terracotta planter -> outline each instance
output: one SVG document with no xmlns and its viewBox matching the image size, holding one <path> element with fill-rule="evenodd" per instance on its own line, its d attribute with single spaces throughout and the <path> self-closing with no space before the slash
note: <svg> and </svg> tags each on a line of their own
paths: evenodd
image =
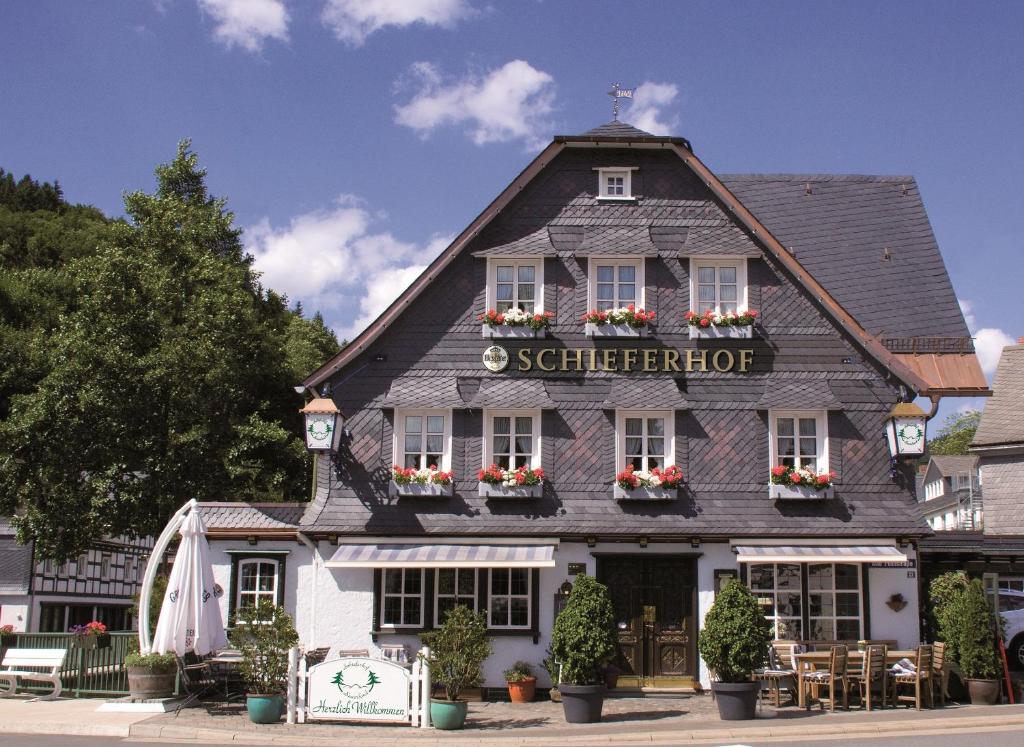
<svg viewBox="0 0 1024 747">
<path fill-rule="evenodd" d="M 516 682 L 507 682 L 510 698 L 513 703 L 527 703 L 532 701 L 535 695 L 536 681 L 536 677 L 528 677 Z"/>
<path fill-rule="evenodd" d="M 999 702 L 1000 694 L 1000 682 L 996 679 L 971 679 L 969 678 L 965 680 L 972 705 L 994 705 Z"/>
</svg>

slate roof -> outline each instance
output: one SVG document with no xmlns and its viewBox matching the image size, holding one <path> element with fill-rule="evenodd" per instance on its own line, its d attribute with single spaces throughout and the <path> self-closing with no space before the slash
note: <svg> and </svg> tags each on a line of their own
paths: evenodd
<svg viewBox="0 0 1024 747">
<path fill-rule="evenodd" d="M 632 226 L 609 225 L 585 227 L 583 241 L 576 250 L 577 254 L 583 256 L 658 256 L 658 247 L 653 243 L 647 226 Z"/>
<path fill-rule="evenodd" d="M 978 429 L 971 445 L 977 447 L 1017 444 L 1024 444 L 1024 343 L 1004 347 L 993 381 L 993 396 L 986 402 Z"/>
<path fill-rule="evenodd" d="M 739 256 L 759 258 L 764 254 L 759 246 L 744 232 L 735 225 L 725 226 L 699 226 L 686 229 L 686 238 L 679 250 L 680 254 L 686 256 L 698 256 L 703 254 Z"/>
<path fill-rule="evenodd" d="M 842 409 L 842 405 L 835 395 L 826 380 L 802 379 L 794 381 L 770 381 L 766 384 L 764 392 L 757 404 L 757 409 L 820 409 L 833 410 Z"/>
<path fill-rule="evenodd" d="M 433 377 L 401 377 L 394 379 L 382 406 L 394 408 L 461 408 L 467 406 L 459 391 L 457 378 L 449 376 L 435 376 Z"/>
<path fill-rule="evenodd" d="M 534 232 L 508 242 L 492 246 L 485 249 L 473 252 L 474 256 L 482 257 L 497 256 L 542 256 L 555 254 L 555 248 L 550 237 L 548 228 L 545 227 Z"/>
<path fill-rule="evenodd" d="M 977 456 L 945 455 L 938 455 L 930 457 L 930 465 L 935 467 L 940 474 L 945 477 L 954 475 L 960 472 L 969 472 L 977 469 L 979 459 Z"/>
<path fill-rule="evenodd" d="M 295 502 L 264 503 L 202 502 L 198 506 L 207 529 L 213 531 L 226 529 L 241 530 L 288 530 L 297 528 L 303 513 L 308 504 Z"/>
<path fill-rule="evenodd" d="M 551 409 L 556 406 L 548 395 L 544 382 L 540 379 L 518 378 L 506 378 L 494 379 L 486 378 L 481 381 L 478 391 L 468 404 L 474 408 L 524 409 L 529 408 Z"/>
<path fill-rule="evenodd" d="M 910 176 L 759 174 L 719 174 L 721 181 L 772 233 L 856 320 L 869 332 L 886 338 L 909 337 L 970 337 L 926 213 L 916 181 Z M 889 249 L 890 260 L 883 260 L 884 249 Z"/>
<path fill-rule="evenodd" d="M 636 137 L 640 138 L 651 137 L 657 137 L 651 133 L 639 129 L 627 123 L 614 120 L 582 133 L 582 136 L 589 137 Z"/>
<path fill-rule="evenodd" d="M 675 379 L 668 377 L 645 376 L 636 378 L 615 377 L 602 406 L 607 409 L 627 408 L 648 409 L 687 409 L 689 405 Z"/>
</svg>

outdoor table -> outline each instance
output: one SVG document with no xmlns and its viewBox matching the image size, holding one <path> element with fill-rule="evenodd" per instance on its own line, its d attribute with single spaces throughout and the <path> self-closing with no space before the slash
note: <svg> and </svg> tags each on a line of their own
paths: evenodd
<svg viewBox="0 0 1024 747">
<path fill-rule="evenodd" d="M 242 657 L 239 651 L 232 650 L 225 650 L 206 660 L 212 671 L 218 675 L 218 679 L 223 679 L 224 687 L 224 694 L 226 699 L 231 700 L 230 685 L 232 681 L 239 681 L 238 669 L 242 661 Z"/>
<path fill-rule="evenodd" d="M 798 706 L 802 708 L 806 707 L 806 695 L 802 680 L 802 676 L 805 671 L 813 671 L 822 666 L 827 666 L 830 659 L 830 650 L 817 651 L 800 653 L 795 655 L 797 666 Z M 885 660 L 886 668 L 905 658 L 913 660 L 917 653 L 916 649 L 907 650 L 889 649 L 886 654 Z M 853 664 L 863 665 L 864 651 L 852 649 L 848 653 L 848 665 Z"/>
</svg>

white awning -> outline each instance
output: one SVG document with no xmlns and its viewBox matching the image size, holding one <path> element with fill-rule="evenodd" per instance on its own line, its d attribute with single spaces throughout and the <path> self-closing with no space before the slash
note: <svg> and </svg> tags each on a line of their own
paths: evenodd
<svg viewBox="0 0 1024 747">
<path fill-rule="evenodd" d="M 738 562 L 744 563 L 771 562 L 841 562 L 868 563 L 883 562 L 887 563 L 906 562 L 908 557 L 896 546 L 888 545 L 868 545 L 826 546 L 806 545 L 800 546 L 738 545 L 733 548 L 738 556 Z"/>
<path fill-rule="evenodd" d="M 555 546 L 551 544 L 522 545 L 472 544 L 428 544 L 355 543 L 340 545 L 324 566 L 338 568 L 411 568 L 538 568 L 555 566 L 553 555 Z"/>
</svg>

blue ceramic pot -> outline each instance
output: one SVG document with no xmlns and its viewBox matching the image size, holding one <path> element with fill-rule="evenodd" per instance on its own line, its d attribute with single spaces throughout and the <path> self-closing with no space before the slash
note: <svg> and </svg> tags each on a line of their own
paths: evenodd
<svg viewBox="0 0 1024 747">
<path fill-rule="evenodd" d="M 468 702 L 464 701 L 430 700 L 430 712 L 431 722 L 434 727 L 441 730 L 458 730 L 464 727 L 468 709 Z"/>
<path fill-rule="evenodd" d="M 250 720 L 254 723 L 263 724 L 278 723 L 284 708 L 283 695 L 247 695 L 247 708 Z"/>
</svg>

